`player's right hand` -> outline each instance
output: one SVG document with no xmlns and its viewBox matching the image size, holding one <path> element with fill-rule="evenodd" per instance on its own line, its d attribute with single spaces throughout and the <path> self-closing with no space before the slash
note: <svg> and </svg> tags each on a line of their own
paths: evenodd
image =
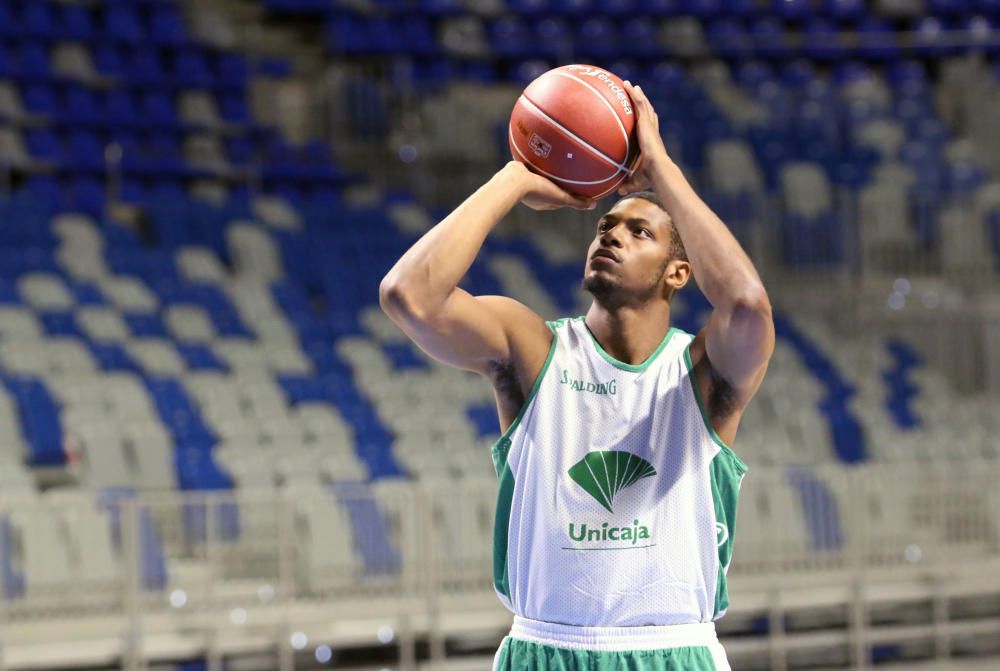
<svg viewBox="0 0 1000 671">
<path fill-rule="evenodd" d="M 520 202 L 529 207 L 536 210 L 553 210 L 569 207 L 580 210 L 593 210 L 596 206 L 596 200 L 573 195 L 561 188 L 548 178 L 532 172 L 521 162 L 512 160 L 503 168 L 515 176 L 520 194 Z"/>
</svg>

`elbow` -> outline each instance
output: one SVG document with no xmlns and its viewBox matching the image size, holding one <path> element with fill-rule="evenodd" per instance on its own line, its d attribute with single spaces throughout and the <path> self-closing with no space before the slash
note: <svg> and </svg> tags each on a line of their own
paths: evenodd
<svg viewBox="0 0 1000 671">
<path fill-rule="evenodd" d="M 379 291 L 379 300 L 380 306 L 384 313 L 397 323 L 403 318 L 412 319 L 419 319 L 422 313 L 418 303 L 410 291 L 390 273 L 384 277 L 380 284 Z"/>
<path fill-rule="evenodd" d="M 769 298 L 763 284 L 756 284 L 746 288 L 738 294 L 733 303 L 733 312 L 746 314 L 763 316 L 770 320 L 772 316 L 772 309 Z"/>
</svg>

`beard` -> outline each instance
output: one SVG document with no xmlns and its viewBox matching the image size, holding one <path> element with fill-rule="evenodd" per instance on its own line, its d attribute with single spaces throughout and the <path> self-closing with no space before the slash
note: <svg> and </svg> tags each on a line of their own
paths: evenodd
<svg viewBox="0 0 1000 671">
<path fill-rule="evenodd" d="M 636 288 L 631 288 L 622 286 L 619 279 L 599 273 L 595 273 L 585 276 L 581 283 L 581 288 L 590 293 L 599 304 L 608 309 L 613 309 L 628 306 L 637 306 L 649 302 L 662 290 L 663 277 L 670 259 L 668 257 L 645 286 Z"/>
</svg>

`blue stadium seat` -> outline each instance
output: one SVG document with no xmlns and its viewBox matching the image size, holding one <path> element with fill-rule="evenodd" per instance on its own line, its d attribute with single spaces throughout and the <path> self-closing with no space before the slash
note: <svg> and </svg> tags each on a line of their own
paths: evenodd
<svg viewBox="0 0 1000 671">
<path fill-rule="evenodd" d="M 71 133 L 68 137 L 66 143 L 66 165 L 73 170 L 83 172 L 103 172 L 105 168 L 104 151 L 104 146 L 97 136 L 87 131 L 79 130 Z"/>
<path fill-rule="evenodd" d="M 864 16 L 866 11 L 864 0 L 824 0 L 824 14 L 838 21 L 855 20 Z"/>
<path fill-rule="evenodd" d="M 199 50 L 191 49 L 186 49 L 176 53 L 173 70 L 173 80 L 176 85 L 186 88 L 210 88 L 213 83 L 213 78 L 204 53 Z"/>
<path fill-rule="evenodd" d="M 105 211 L 105 190 L 103 182 L 99 179 L 92 177 L 79 177 L 70 179 L 67 190 L 67 210 L 75 212 L 84 213 L 96 219 L 102 219 Z"/>
<path fill-rule="evenodd" d="M 772 0 L 771 5 L 771 10 L 773 14 L 784 19 L 794 21 L 802 21 L 813 16 L 815 12 L 815 8 L 810 0 Z"/>
<path fill-rule="evenodd" d="M 81 126 L 96 125 L 103 125 L 107 120 L 104 116 L 95 95 L 91 90 L 81 86 L 68 86 L 63 91 L 63 103 L 59 118 L 64 124 Z"/>
<path fill-rule="evenodd" d="M 594 13 L 594 4 L 593 0 L 550 0 L 550 9 L 553 13 L 568 16 L 581 17 L 590 15 Z"/>
<path fill-rule="evenodd" d="M 115 126 L 122 127 L 131 127 L 139 124 L 143 117 L 136 105 L 136 101 L 126 88 L 114 88 L 107 93 L 104 102 L 104 116 L 107 121 Z"/>
<path fill-rule="evenodd" d="M 128 77 L 130 82 L 136 85 L 163 88 L 166 83 L 166 76 L 159 52 L 149 48 L 142 48 L 132 52 L 128 69 Z"/>
<path fill-rule="evenodd" d="M 38 316 L 42 324 L 45 333 L 50 336 L 66 336 L 80 338 L 84 337 L 76 321 L 73 311 L 48 311 L 46 312 L 40 312 Z"/>
<path fill-rule="evenodd" d="M 846 48 L 843 44 L 839 32 L 834 24 L 827 19 L 817 18 L 809 21 L 804 30 L 804 44 L 803 53 L 808 57 L 818 61 L 830 61 L 842 57 L 846 52 Z"/>
<path fill-rule="evenodd" d="M 219 55 L 217 63 L 217 73 L 216 80 L 221 87 L 243 89 L 247 85 L 248 77 L 248 71 L 245 58 L 236 54 L 227 53 Z"/>
<path fill-rule="evenodd" d="M 4 382 L 16 403 L 23 434 L 29 446 L 28 464 L 32 466 L 57 466 L 66 463 L 66 456 L 63 450 L 62 430 L 58 407 L 44 384 L 39 380 L 31 378 L 8 378 Z"/>
<path fill-rule="evenodd" d="M 179 124 L 173 100 L 169 94 L 158 90 L 146 93 L 143 97 L 141 103 L 142 112 L 144 120 L 152 125 L 167 128 L 176 128 Z"/>
<path fill-rule="evenodd" d="M 125 60 L 120 49 L 114 45 L 101 43 L 98 43 L 92 46 L 92 57 L 95 68 L 99 73 L 105 76 L 120 79 L 125 78 L 128 71 Z"/>
<path fill-rule="evenodd" d="M 750 31 L 754 41 L 756 53 L 764 57 L 784 58 L 793 50 L 786 43 L 788 38 L 780 21 L 768 16 L 755 21 L 751 24 Z M 806 39 L 806 44 L 810 43 Z"/>
<path fill-rule="evenodd" d="M 549 5 L 549 0 L 506 0 L 506 6 L 511 14 L 519 16 L 527 16 L 544 15 L 548 13 Z"/>
<path fill-rule="evenodd" d="M 662 49 L 658 42 L 657 27 L 653 20 L 645 16 L 638 16 L 625 20 L 621 30 L 622 50 L 628 55 L 641 58 L 648 58 L 660 53 Z"/>
<path fill-rule="evenodd" d="M 17 37 L 19 34 L 19 23 L 12 7 L 4 2 L 0 2 L 0 37 L 7 38 Z"/>
<path fill-rule="evenodd" d="M 138 45 L 144 42 L 147 37 L 143 28 L 138 13 L 131 7 L 126 5 L 110 4 L 104 7 L 102 26 L 103 33 L 105 37 L 115 42 L 119 42 L 131 45 Z"/>
<path fill-rule="evenodd" d="M 26 42 L 21 44 L 19 51 L 19 72 L 20 76 L 34 81 L 48 79 L 51 73 L 48 50 L 45 44 L 37 42 Z"/>
<path fill-rule="evenodd" d="M 591 17 L 582 21 L 577 31 L 576 40 L 576 50 L 586 58 L 593 61 L 600 61 L 617 57 L 620 52 L 620 37 L 616 25 L 612 20 L 602 17 Z"/>
<path fill-rule="evenodd" d="M 51 87 L 45 84 L 35 84 L 27 84 L 22 90 L 22 101 L 26 110 L 30 112 L 32 115 L 44 117 L 55 117 L 58 113 L 58 108 L 54 93 Z"/>
<path fill-rule="evenodd" d="M 26 134 L 26 142 L 28 151 L 34 159 L 59 164 L 62 160 L 62 151 L 59 142 L 54 133 L 46 129 L 29 129 Z"/>
<path fill-rule="evenodd" d="M 188 36 L 176 6 L 162 6 L 153 10 L 149 22 L 151 39 L 154 44 L 175 47 L 186 45 L 188 41 Z"/>
<path fill-rule="evenodd" d="M 895 32 L 887 21 L 874 18 L 868 18 L 861 22 L 859 29 L 858 45 L 861 56 L 876 61 L 885 61 L 893 59 L 899 55 L 900 51 Z"/>
<path fill-rule="evenodd" d="M 100 369 L 107 372 L 133 372 L 141 375 L 142 369 L 131 357 L 124 347 L 117 343 L 100 343 L 88 342 L 89 351 Z"/>
<path fill-rule="evenodd" d="M 32 2 L 26 4 L 21 15 L 21 27 L 24 34 L 30 37 L 46 39 L 51 39 L 57 34 L 55 17 L 48 2 Z"/>
<path fill-rule="evenodd" d="M 535 49 L 532 32 L 525 22 L 516 17 L 502 17 L 492 22 L 488 27 L 488 34 L 491 48 L 496 55 L 508 57 L 525 57 L 533 53 Z"/>
<path fill-rule="evenodd" d="M 710 23 L 706 31 L 707 40 L 717 54 L 725 58 L 742 58 L 752 54 L 754 46 L 753 38 L 740 21 L 734 18 L 723 18 Z"/>
<path fill-rule="evenodd" d="M 60 18 L 58 22 L 57 34 L 60 39 L 71 40 L 83 42 L 90 42 L 95 36 L 90 6 L 72 3 L 60 3 Z"/>
<path fill-rule="evenodd" d="M 253 121 L 244 95 L 241 91 L 240 93 L 225 93 L 219 102 L 219 115 L 226 122 L 235 124 L 248 125 Z"/>
</svg>

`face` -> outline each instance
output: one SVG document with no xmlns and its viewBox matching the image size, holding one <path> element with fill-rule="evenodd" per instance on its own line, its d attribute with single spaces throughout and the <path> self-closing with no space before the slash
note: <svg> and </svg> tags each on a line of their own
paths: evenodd
<svg viewBox="0 0 1000 671">
<path fill-rule="evenodd" d="M 591 292 L 598 301 L 607 304 L 643 303 L 659 295 L 668 296 L 670 288 L 677 289 L 686 282 L 686 262 L 671 259 L 671 223 L 667 214 L 655 204 L 640 198 L 631 198 L 619 202 L 597 222 L 595 236 L 589 248 L 584 273 L 583 288 Z M 677 276 L 677 264 L 685 266 L 679 270 L 683 277 Z"/>
</svg>

